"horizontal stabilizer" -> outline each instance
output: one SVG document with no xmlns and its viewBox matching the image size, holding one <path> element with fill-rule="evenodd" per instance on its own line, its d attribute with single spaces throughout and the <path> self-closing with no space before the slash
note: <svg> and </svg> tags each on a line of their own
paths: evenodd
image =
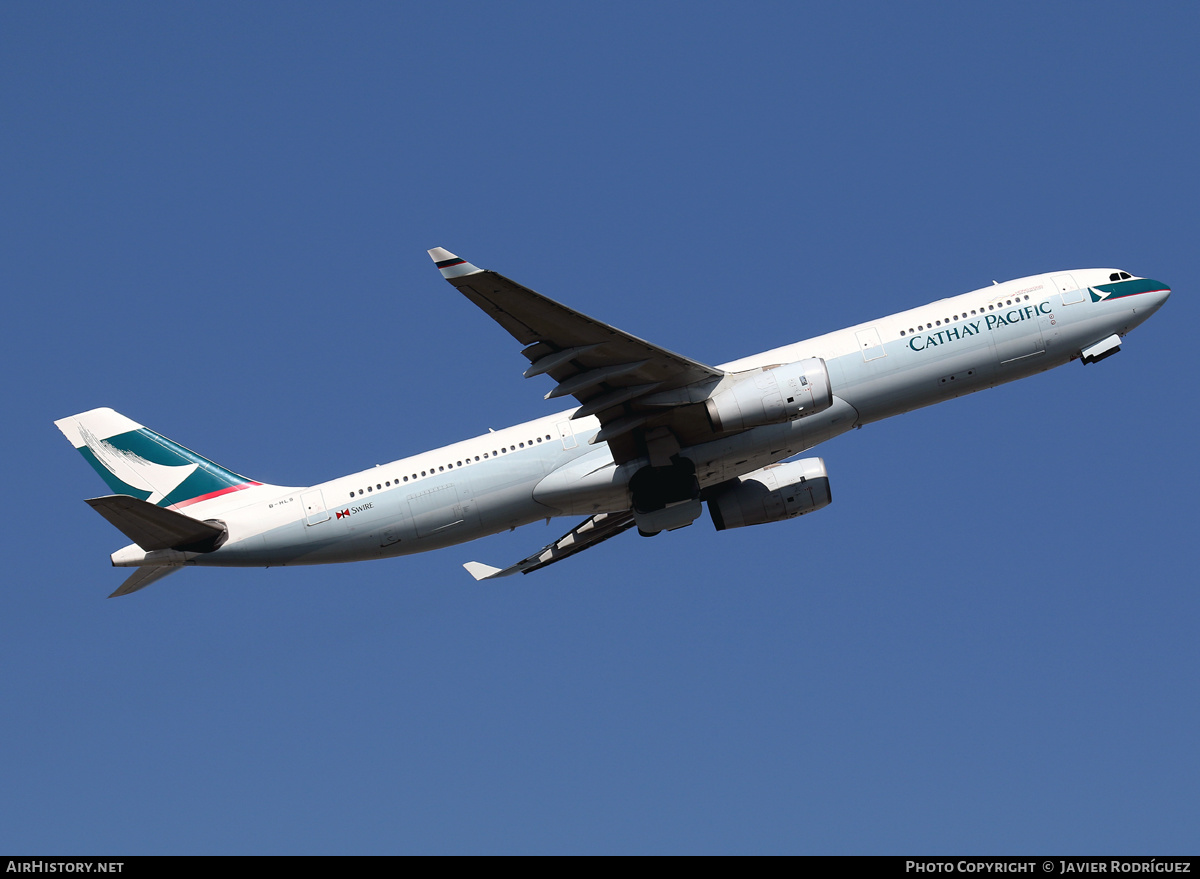
<svg viewBox="0 0 1200 879">
<path fill-rule="evenodd" d="M 114 495 L 90 499 L 86 502 L 145 551 L 172 549 L 197 552 L 208 552 L 218 548 L 225 534 L 224 527 L 195 519 L 184 514 L 124 495 Z"/>
<path fill-rule="evenodd" d="M 140 567 L 115 591 L 109 597 L 119 597 L 135 592 L 181 569 L 179 566 L 160 566 L 156 567 Z"/>
</svg>

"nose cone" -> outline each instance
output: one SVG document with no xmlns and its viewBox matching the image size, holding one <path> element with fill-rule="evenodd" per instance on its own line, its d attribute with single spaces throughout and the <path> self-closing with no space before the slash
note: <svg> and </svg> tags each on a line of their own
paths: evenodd
<svg viewBox="0 0 1200 879">
<path fill-rule="evenodd" d="M 1150 302 L 1150 306 L 1151 312 L 1157 311 L 1166 301 L 1169 297 L 1171 293 L 1169 286 L 1162 282 L 1151 279 L 1146 279 L 1148 284 L 1152 285 L 1145 295 Z"/>
</svg>

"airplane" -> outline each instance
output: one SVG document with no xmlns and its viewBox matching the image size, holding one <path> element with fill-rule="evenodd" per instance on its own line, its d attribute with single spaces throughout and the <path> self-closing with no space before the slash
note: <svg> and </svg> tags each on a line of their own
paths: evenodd
<svg viewBox="0 0 1200 879">
<path fill-rule="evenodd" d="M 1018 278 L 713 367 L 623 332 L 438 247 L 427 251 L 446 280 L 523 345 L 526 378 L 546 376 L 555 382 L 545 399 L 574 397 L 576 407 L 312 486 L 274 486 L 239 475 L 106 407 L 54 422 L 114 493 L 86 501 L 134 543 L 111 554 L 112 565 L 136 569 L 110 597 L 133 593 L 186 566 L 275 566 L 335 563 L 406 555 L 455 545 L 552 517 L 585 517 L 562 537 L 505 569 L 470 561 L 463 566 L 478 581 L 537 571 L 635 527 L 645 537 L 690 526 L 707 506 L 717 531 L 792 519 L 830 504 L 830 480 L 822 457 L 794 457 L 853 428 L 1080 360 L 1086 366 L 1118 353 L 1124 336 L 1160 309 L 1172 291 L 1163 283 L 1115 269 L 1079 269 Z"/>
</svg>

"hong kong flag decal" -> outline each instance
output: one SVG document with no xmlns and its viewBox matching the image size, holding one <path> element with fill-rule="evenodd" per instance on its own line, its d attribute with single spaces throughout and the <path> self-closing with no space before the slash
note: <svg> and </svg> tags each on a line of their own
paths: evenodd
<svg viewBox="0 0 1200 879">
<path fill-rule="evenodd" d="M 339 519 L 350 516 L 350 509 L 344 509 L 346 510 L 336 512 L 336 518 Z"/>
</svg>

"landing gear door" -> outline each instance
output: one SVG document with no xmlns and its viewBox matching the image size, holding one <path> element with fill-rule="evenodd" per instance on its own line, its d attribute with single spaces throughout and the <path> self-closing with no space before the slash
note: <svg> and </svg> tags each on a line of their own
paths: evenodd
<svg viewBox="0 0 1200 879">
<path fill-rule="evenodd" d="M 321 490 L 315 489 L 302 494 L 301 498 L 307 525 L 312 526 L 330 519 L 330 515 L 325 506 Z"/>
</svg>

